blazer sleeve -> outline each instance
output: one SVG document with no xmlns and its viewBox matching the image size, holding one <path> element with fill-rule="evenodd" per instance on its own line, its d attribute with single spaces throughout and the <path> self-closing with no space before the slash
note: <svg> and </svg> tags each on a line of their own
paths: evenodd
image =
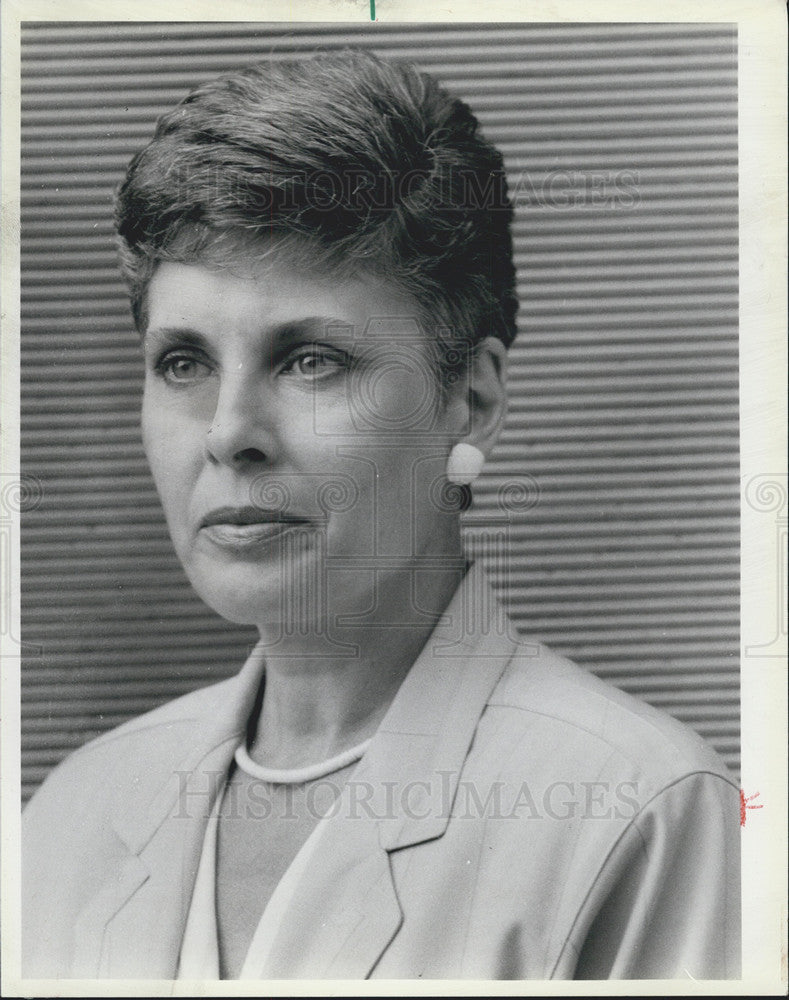
<svg viewBox="0 0 789 1000">
<path fill-rule="evenodd" d="M 739 977 L 741 957 L 740 916 L 739 795 L 732 783 L 719 775 L 707 772 L 686 775 L 657 794 L 634 818 L 608 856 L 592 885 L 568 944 L 577 954 L 575 979 L 730 979 Z"/>
</svg>

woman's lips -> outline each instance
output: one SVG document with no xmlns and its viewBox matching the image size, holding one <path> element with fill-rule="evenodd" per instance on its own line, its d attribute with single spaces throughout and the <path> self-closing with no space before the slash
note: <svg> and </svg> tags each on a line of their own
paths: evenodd
<svg viewBox="0 0 789 1000">
<path fill-rule="evenodd" d="M 200 532 L 215 544 L 227 548 L 242 549 L 269 545 L 280 539 L 284 535 L 300 527 L 305 527 L 310 523 L 303 518 L 285 516 L 278 512 L 263 512 L 259 508 L 247 507 L 237 508 L 225 507 L 210 512 L 202 519 L 200 525 Z"/>
<path fill-rule="evenodd" d="M 246 523 L 248 524 L 220 523 L 203 526 L 201 530 L 203 534 L 216 544 L 223 547 L 240 548 L 248 548 L 263 544 L 268 545 L 279 539 L 284 535 L 300 527 L 304 527 L 306 522 L 270 522 Z"/>
</svg>

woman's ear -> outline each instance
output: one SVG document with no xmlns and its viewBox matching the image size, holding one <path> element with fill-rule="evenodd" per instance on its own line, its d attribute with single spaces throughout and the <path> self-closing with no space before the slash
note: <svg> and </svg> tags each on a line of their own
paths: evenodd
<svg viewBox="0 0 789 1000">
<path fill-rule="evenodd" d="M 467 373 L 456 387 L 457 420 L 456 427 L 458 434 L 456 442 L 471 445 L 487 456 L 498 438 L 507 410 L 506 380 L 507 364 L 507 353 L 502 341 L 494 337 L 486 337 L 476 348 Z"/>
</svg>

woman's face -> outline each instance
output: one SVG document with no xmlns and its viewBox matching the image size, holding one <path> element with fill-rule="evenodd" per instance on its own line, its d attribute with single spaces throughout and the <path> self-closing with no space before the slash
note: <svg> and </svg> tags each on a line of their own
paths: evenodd
<svg viewBox="0 0 789 1000">
<path fill-rule="evenodd" d="M 144 340 L 146 375 L 142 418 L 145 447 L 176 550 L 195 589 L 210 606 L 230 620 L 268 626 L 301 617 L 308 622 L 336 613 L 369 609 L 378 572 L 413 567 L 424 555 L 440 555 L 449 548 L 455 521 L 435 500 L 450 445 L 462 432 L 457 406 L 441 403 L 434 370 L 413 301 L 378 279 L 331 280 L 277 261 L 226 269 L 171 263 L 159 265 L 148 291 L 148 324 Z"/>
</svg>

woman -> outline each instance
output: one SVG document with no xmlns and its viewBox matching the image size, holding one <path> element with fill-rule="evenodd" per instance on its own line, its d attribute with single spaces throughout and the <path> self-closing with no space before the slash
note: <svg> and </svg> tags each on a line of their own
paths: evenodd
<svg viewBox="0 0 789 1000">
<path fill-rule="evenodd" d="M 133 160 L 116 203 L 121 259 L 145 356 L 143 439 L 176 550 L 197 593 L 223 617 L 259 627 L 260 640 L 238 677 L 173 702 L 102 737 L 73 755 L 48 779 L 25 813 L 25 975 L 124 978 L 719 978 L 737 975 L 738 947 L 737 790 L 712 751 L 678 723 L 616 691 L 540 645 L 517 638 L 478 568 L 464 560 L 458 518 L 504 417 L 506 352 L 514 334 L 515 304 L 509 205 L 500 155 L 480 135 L 470 110 L 413 69 L 349 54 L 248 69 L 202 86 L 160 121 L 154 140 Z"/>
</svg>

